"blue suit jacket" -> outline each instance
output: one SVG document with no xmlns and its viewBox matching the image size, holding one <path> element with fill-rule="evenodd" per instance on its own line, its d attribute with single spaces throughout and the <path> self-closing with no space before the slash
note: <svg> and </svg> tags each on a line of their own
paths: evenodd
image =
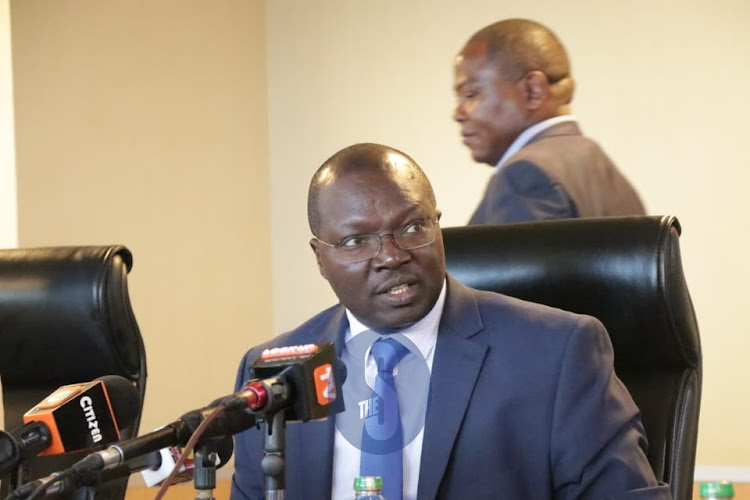
<svg viewBox="0 0 750 500">
<path fill-rule="evenodd" d="M 489 180 L 483 198 L 470 219 L 470 224 L 495 224 L 554 219 L 610 216 L 645 215 L 644 207 L 636 191 L 597 144 L 581 134 L 576 122 L 566 122 L 551 127 L 541 132 L 506 162 Z"/>
<path fill-rule="evenodd" d="M 644 452 L 646 444 L 637 406 L 613 371 L 613 355 L 608 335 L 598 320 L 492 293 L 470 289 L 449 277 L 448 293 L 439 330 L 431 377 L 431 402 L 425 425 L 418 499 L 464 499 L 493 498 L 533 500 L 587 498 L 598 500 L 609 498 L 670 499 L 668 486 L 658 486 Z M 329 499 L 331 494 L 334 417 L 321 422 L 292 423 L 287 426 L 286 499 Z M 321 313 L 297 329 L 249 351 L 241 362 L 236 387 L 253 376 L 249 367 L 265 347 L 331 341 L 341 348 L 348 320 L 340 304 Z M 262 456 L 262 432 L 253 429 L 236 436 L 236 459 L 231 498 L 263 499 L 264 489 L 260 460 Z"/>
</svg>

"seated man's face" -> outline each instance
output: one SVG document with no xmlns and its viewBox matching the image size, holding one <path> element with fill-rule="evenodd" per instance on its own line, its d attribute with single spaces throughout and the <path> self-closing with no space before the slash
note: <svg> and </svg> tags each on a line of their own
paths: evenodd
<svg viewBox="0 0 750 500">
<path fill-rule="evenodd" d="M 410 325 L 422 319 L 433 307 L 441 291 L 445 277 L 445 258 L 440 228 L 436 227 L 436 240 L 427 246 L 410 250 L 400 249 L 391 236 L 382 238 L 379 253 L 371 259 L 352 263 L 342 262 L 338 251 L 314 239 L 310 242 L 315 252 L 321 273 L 328 281 L 339 299 L 358 319 L 371 328 L 398 328 Z M 318 237 L 323 241 L 334 244 L 351 235 L 374 233 L 382 236 L 414 221 L 438 219 L 437 211 L 424 185 L 411 179 L 406 172 L 388 174 L 374 169 L 362 172 L 350 173 L 321 188 L 318 199 L 320 225 Z"/>
</svg>

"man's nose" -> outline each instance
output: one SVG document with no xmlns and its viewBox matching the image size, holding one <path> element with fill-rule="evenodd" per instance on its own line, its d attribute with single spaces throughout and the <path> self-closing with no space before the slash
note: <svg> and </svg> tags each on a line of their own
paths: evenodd
<svg viewBox="0 0 750 500">
<path fill-rule="evenodd" d="M 377 267 L 386 267 L 393 268 L 398 267 L 411 259 L 411 255 L 410 251 L 402 249 L 398 244 L 392 234 L 381 236 L 380 241 L 380 247 L 378 253 L 373 259 L 373 261 Z"/>
<path fill-rule="evenodd" d="M 460 123 L 464 122 L 467 118 L 467 114 L 465 108 L 465 107 L 462 103 L 458 103 L 455 107 L 453 113 L 453 118 L 456 122 Z"/>
</svg>

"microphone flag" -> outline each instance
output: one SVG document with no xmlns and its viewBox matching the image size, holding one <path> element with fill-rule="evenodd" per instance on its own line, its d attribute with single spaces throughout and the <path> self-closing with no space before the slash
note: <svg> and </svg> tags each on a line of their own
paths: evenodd
<svg viewBox="0 0 750 500">
<path fill-rule="evenodd" d="M 59 388 L 30 410 L 25 413 L 23 417 L 25 423 L 36 421 L 45 423 L 48 427 L 52 438 L 49 446 L 38 455 L 59 454 L 72 450 L 82 450 L 117 441 L 121 438 L 108 393 L 102 379 L 89 382 L 66 385 Z"/>
</svg>

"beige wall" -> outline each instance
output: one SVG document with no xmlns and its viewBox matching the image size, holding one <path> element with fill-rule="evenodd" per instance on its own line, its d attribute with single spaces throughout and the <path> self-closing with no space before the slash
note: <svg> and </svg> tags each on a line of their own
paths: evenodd
<svg viewBox="0 0 750 500">
<path fill-rule="evenodd" d="M 0 248 L 15 247 L 17 242 L 17 221 L 15 159 L 13 107 L 12 68 L 10 24 L 10 9 L 8 0 L 0 0 Z"/>
<path fill-rule="evenodd" d="M 10 27 L 10 9 L 8 0 L 0 0 L 0 248 L 6 248 L 15 247 L 17 243 L 17 218 L 15 168 L 15 155 L 13 109 L 12 66 Z M 2 399 L 0 397 L 0 415 L 3 411 Z"/>
<path fill-rule="evenodd" d="M 744 135 L 750 101 L 742 89 L 750 77 L 750 33 L 746 28 L 750 5 L 746 0 L 674 2 L 647 0 L 613 3 L 588 0 L 503 2 L 492 0 L 439 1 L 431 0 L 392 0 L 375 2 L 285 0 L 268 2 L 268 38 L 272 228 L 273 256 L 274 331 L 287 330 L 335 299 L 318 274 L 306 242 L 309 236 L 305 220 L 305 192 L 314 169 L 337 149 L 355 142 L 384 142 L 412 154 L 432 179 L 444 216 L 444 225 L 464 224 L 478 200 L 490 169 L 473 164 L 458 137 L 457 127 L 452 122 L 452 58 L 473 31 L 500 18 L 518 16 L 534 18 L 552 26 L 568 46 L 579 88 L 573 107 L 585 131 L 600 142 L 639 189 L 652 214 L 676 214 L 682 223 L 684 264 L 702 331 L 705 361 L 704 395 L 698 457 L 699 465 L 750 465 L 750 401 L 744 396 L 750 338 L 744 313 L 750 270 L 744 249 L 750 244 L 747 218 L 743 215 L 750 170 Z"/>
<path fill-rule="evenodd" d="M 147 349 L 149 376 L 142 430 L 147 431 L 232 390 L 240 353 L 270 335 L 271 325 L 268 162 L 265 63 L 265 4 L 261 1 L 233 0 L 108 1 L 92 0 L 16 0 L 12 4 L 18 174 L 19 246 L 123 243 L 134 253 L 134 267 L 129 280 L 132 302 Z"/>
</svg>

